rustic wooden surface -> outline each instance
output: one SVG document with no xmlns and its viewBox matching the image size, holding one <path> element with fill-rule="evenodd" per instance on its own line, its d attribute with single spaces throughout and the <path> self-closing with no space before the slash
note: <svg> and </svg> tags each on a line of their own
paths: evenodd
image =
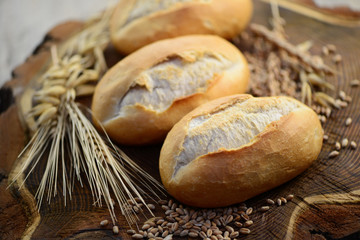
<svg viewBox="0 0 360 240">
<path fill-rule="evenodd" d="M 338 157 L 330 159 L 326 156 L 333 148 L 334 142 L 346 137 L 359 143 L 360 139 L 360 87 L 351 89 L 349 82 L 354 78 L 360 79 L 360 29 L 331 26 L 293 13 L 282 9 L 281 14 L 287 21 L 286 30 L 292 42 L 299 43 L 312 38 L 314 44 L 313 53 L 320 53 L 322 46 L 327 43 L 335 44 L 344 61 L 336 68 L 338 75 L 328 79 L 339 90 L 343 90 L 354 99 L 348 108 L 335 111 L 324 126 L 325 131 L 331 139 L 324 146 L 318 159 L 308 170 L 293 180 L 275 189 L 247 201 L 248 205 L 256 209 L 263 205 L 267 198 L 277 198 L 291 193 L 295 195 L 295 199 L 284 206 L 276 207 L 265 213 L 254 213 L 253 218 L 252 234 L 238 238 L 252 239 L 360 239 L 360 167 L 359 146 L 356 150 L 344 149 Z M 31 197 L 34 193 L 42 173 L 40 165 L 27 182 L 27 189 L 19 191 L 13 188 L 6 189 L 10 172 L 16 167 L 15 160 L 27 140 L 26 134 L 19 120 L 17 103 L 24 89 L 35 75 L 42 70 L 49 58 L 48 47 L 50 42 L 60 42 L 73 32 L 80 28 L 82 24 L 73 22 L 56 27 L 46 36 L 43 43 L 26 62 L 13 71 L 13 80 L 7 83 L 0 91 L 0 190 L 2 194 L 0 198 L 0 239 L 17 239 L 21 236 L 36 239 L 130 239 L 124 232 L 128 228 L 124 220 L 117 211 L 120 227 L 120 235 L 113 235 L 110 226 L 101 228 L 98 223 L 104 219 L 110 219 L 106 208 L 97 208 L 92 205 L 92 199 L 88 188 L 76 186 L 72 202 L 65 207 L 60 194 L 52 200 L 50 205 L 45 204 L 38 213 Z M 158 180 L 158 158 L 160 146 L 149 146 L 147 147 L 127 147 L 123 149 Z M 253 22 L 267 24 L 271 13 L 267 4 L 256 1 Z M 108 50 L 106 54 L 112 64 L 121 57 Z M 345 120 L 349 115 L 354 120 L 351 126 L 345 128 Z M 157 208 L 156 215 L 164 214 Z"/>
</svg>

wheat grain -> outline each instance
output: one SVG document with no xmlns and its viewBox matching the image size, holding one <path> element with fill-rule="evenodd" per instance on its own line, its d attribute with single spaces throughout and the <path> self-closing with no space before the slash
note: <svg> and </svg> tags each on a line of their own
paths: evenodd
<svg viewBox="0 0 360 240">
<path fill-rule="evenodd" d="M 108 225 L 109 221 L 108 220 L 104 220 L 100 222 L 100 226 L 104 226 Z"/>
<path fill-rule="evenodd" d="M 330 152 L 328 156 L 329 158 L 333 158 L 339 155 L 339 152 L 337 151 L 334 151 Z"/>
<path fill-rule="evenodd" d="M 350 86 L 353 87 L 358 87 L 360 84 L 360 80 L 356 79 L 354 79 L 350 81 Z"/>
<path fill-rule="evenodd" d="M 347 138 L 343 138 L 345 139 L 342 139 L 341 144 L 342 148 L 344 148 L 348 145 L 348 141 L 349 142 Z"/>
<path fill-rule="evenodd" d="M 326 141 L 329 139 L 329 136 L 325 134 L 323 136 L 323 140 Z"/>
<path fill-rule="evenodd" d="M 264 212 L 269 210 L 271 208 L 268 206 L 262 206 L 260 209 L 261 212 Z"/>
<path fill-rule="evenodd" d="M 294 197 L 294 195 L 292 194 L 290 194 L 286 196 L 286 200 L 288 201 L 292 201 Z"/>
<path fill-rule="evenodd" d="M 113 226 L 113 234 L 117 235 L 119 233 L 119 229 L 118 226 Z"/>
<path fill-rule="evenodd" d="M 352 118 L 348 117 L 345 122 L 345 125 L 348 126 L 352 123 Z"/>
</svg>

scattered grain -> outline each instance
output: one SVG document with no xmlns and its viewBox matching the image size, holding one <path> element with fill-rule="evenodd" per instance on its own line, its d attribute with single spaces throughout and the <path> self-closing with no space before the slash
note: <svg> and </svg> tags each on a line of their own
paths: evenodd
<svg viewBox="0 0 360 240">
<path fill-rule="evenodd" d="M 178 205 L 176 204 L 178 203 L 174 203 L 171 205 L 171 209 L 174 210 L 176 209 Z"/>
<path fill-rule="evenodd" d="M 267 199 L 266 202 L 271 205 L 274 205 L 276 203 L 271 199 Z"/>
<path fill-rule="evenodd" d="M 235 231 L 231 233 L 229 237 L 233 239 L 234 238 L 238 237 L 239 236 L 239 232 L 237 231 Z"/>
<path fill-rule="evenodd" d="M 199 224 L 200 226 L 197 226 L 195 223 L 193 227 L 192 228 L 192 229 L 197 231 L 198 233 L 201 229 L 200 225 L 201 227 L 201 224 Z"/>
<path fill-rule="evenodd" d="M 241 218 L 242 217 L 238 214 L 236 213 L 235 212 L 233 221 L 239 221 Z"/>
<path fill-rule="evenodd" d="M 221 235 L 219 234 L 215 236 L 220 240 L 224 239 L 225 238 Z"/>
<path fill-rule="evenodd" d="M 172 240 L 173 239 L 173 235 L 171 234 L 170 234 L 163 239 L 164 240 Z"/>
<path fill-rule="evenodd" d="M 179 213 L 175 212 L 172 212 L 172 214 L 171 212 L 169 216 L 173 218 L 175 218 L 179 216 Z"/>
<path fill-rule="evenodd" d="M 286 200 L 288 201 L 292 201 L 294 197 L 294 195 L 292 194 L 290 194 L 286 196 Z"/>
<path fill-rule="evenodd" d="M 134 234 L 133 233 L 132 238 L 137 239 L 142 239 L 145 237 L 141 234 Z"/>
<path fill-rule="evenodd" d="M 346 108 L 348 105 L 349 104 L 345 101 L 341 101 L 340 99 L 337 99 L 336 102 L 341 108 Z"/>
<path fill-rule="evenodd" d="M 185 229 L 181 231 L 180 236 L 180 237 L 184 237 L 188 235 L 189 231 L 188 229 Z"/>
<path fill-rule="evenodd" d="M 355 141 L 351 141 L 350 145 L 352 149 L 356 149 L 357 147 L 357 145 Z"/>
<path fill-rule="evenodd" d="M 163 219 L 159 219 L 156 223 L 157 225 L 161 225 L 165 220 Z"/>
<path fill-rule="evenodd" d="M 241 216 L 243 219 L 247 221 L 248 220 L 250 220 L 250 218 L 247 214 L 243 213 L 242 212 Z"/>
<path fill-rule="evenodd" d="M 246 227 L 246 228 L 252 225 L 253 225 L 253 221 L 251 220 L 249 220 L 244 223 L 244 227 Z"/>
<path fill-rule="evenodd" d="M 253 208 L 251 207 L 247 209 L 246 212 L 247 215 L 251 215 L 253 211 Z"/>
<path fill-rule="evenodd" d="M 158 229 L 163 227 L 159 226 L 157 227 L 159 228 L 152 228 L 150 231 L 150 233 L 155 234 L 160 230 Z M 161 230 L 161 232 L 162 232 L 162 231 Z"/>
<path fill-rule="evenodd" d="M 109 221 L 107 220 L 103 220 L 100 222 L 100 226 L 105 226 L 109 224 Z"/>
<path fill-rule="evenodd" d="M 193 227 L 193 223 L 191 222 L 187 222 L 183 227 L 187 229 L 189 229 Z"/>
<path fill-rule="evenodd" d="M 140 211 L 139 207 L 135 206 L 133 206 L 133 210 L 137 213 L 141 212 Z"/>
<path fill-rule="evenodd" d="M 349 142 L 347 138 L 344 138 L 341 143 L 342 148 L 345 148 L 348 144 Z"/>
<path fill-rule="evenodd" d="M 328 119 L 331 115 L 331 111 L 332 112 L 331 108 L 326 108 L 325 113 L 325 115 Z"/>
<path fill-rule="evenodd" d="M 173 223 L 171 228 L 172 232 L 173 232 L 177 231 L 179 227 L 179 223 L 178 222 L 174 222 L 176 223 Z"/>
<path fill-rule="evenodd" d="M 209 221 L 210 220 L 216 217 L 216 213 L 215 212 L 211 212 L 208 216 Z"/>
<path fill-rule="evenodd" d="M 348 126 L 352 123 L 352 118 L 348 117 L 345 122 L 345 125 Z"/>
<path fill-rule="evenodd" d="M 218 240 L 218 238 L 214 235 L 213 234 L 210 238 L 212 239 L 210 240 Z"/>
<path fill-rule="evenodd" d="M 342 60 L 342 56 L 340 54 L 336 54 L 333 58 L 334 59 L 332 59 L 334 63 L 339 64 Z"/>
<path fill-rule="evenodd" d="M 199 236 L 203 239 L 207 238 L 207 236 L 205 232 L 201 231 L 199 234 Z"/>
<path fill-rule="evenodd" d="M 264 212 L 269 210 L 271 208 L 268 206 L 262 206 L 260 209 L 261 212 Z M 280 205 L 279 206 L 281 205 L 281 199 L 280 201 Z"/>
<path fill-rule="evenodd" d="M 328 156 L 329 158 L 333 158 L 339 155 L 339 152 L 335 150 L 331 152 L 330 152 Z"/>
<path fill-rule="evenodd" d="M 324 115 L 318 115 L 319 119 L 322 123 L 325 123 L 327 119 L 326 118 Z"/>
<path fill-rule="evenodd" d="M 250 234 L 251 230 L 250 232 L 250 229 L 246 228 L 240 228 L 239 232 L 242 234 Z"/>
<path fill-rule="evenodd" d="M 170 233 L 168 232 L 170 231 L 166 230 L 162 233 L 161 237 L 162 235 L 163 239 L 165 237 Z"/>
<path fill-rule="evenodd" d="M 147 207 L 151 210 L 155 210 L 155 205 L 153 204 L 147 204 Z"/>
<path fill-rule="evenodd" d="M 149 224 L 145 224 L 142 226 L 142 230 L 146 230 L 150 228 L 150 225 Z"/>
<path fill-rule="evenodd" d="M 169 215 L 175 211 L 170 209 L 165 211 L 165 215 Z"/>
<path fill-rule="evenodd" d="M 328 48 L 329 52 L 333 52 L 332 53 L 336 52 L 336 46 L 332 44 L 327 44 L 326 47 Z"/>
<path fill-rule="evenodd" d="M 230 232 L 230 233 L 234 232 L 234 229 L 230 226 L 226 226 L 226 228 L 225 226 L 226 230 Z"/>
<path fill-rule="evenodd" d="M 350 86 L 353 87 L 358 87 L 360 84 L 360 80 L 356 79 L 352 80 L 351 79 Z"/>
<path fill-rule="evenodd" d="M 323 140 L 326 141 L 330 138 L 329 137 L 328 135 L 323 135 Z"/>
<path fill-rule="evenodd" d="M 335 148 L 338 152 L 341 148 L 341 146 L 340 142 L 336 141 L 335 144 Z"/>
<path fill-rule="evenodd" d="M 329 54 L 329 49 L 325 46 L 322 47 L 322 52 L 324 56 L 328 56 Z"/>
<path fill-rule="evenodd" d="M 278 206 L 281 206 L 282 203 L 281 199 L 278 198 L 276 201 Z"/>
<path fill-rule="evenodd" d="M 128 229 L 130 230 L 127 230 L 127 233 L 130 235 L 132 235 L 136 233 L 136 231 L 132 229 Z"/>
<path fill-rule="evenodd" d="M 239 227 L 239 228 L 243 226 L 244 225 L 240 222 L 237 222 L 237 221 L 233 224 L 237 227 Z"/>
<path fill-rule="evenodd" d="M 181 208 L 176 208 L 175 211 L 181 215 L 184 215 L 185 214 L 183 209 Z"/>
<path fill-rule="evenodd" d="M 157 202 L 161 205 L 165 205 L 169 202 L 166 200 L 160 200 Z"/>
<path fill-rule="evenodd" d="M 349 103 L 352 102 L 352 97 L 348 95 L 347 95 L 345 99 L 345 101 Z"/>
<path fill-rule="evenodd" d="M 175 219 L 173 217 L 167 216 L 166 215 L 166 220 L 168 220 L 170 222 L 175 222 Z"/>
<path fill-rule="evenodd" d="M 206 232 L 207 237 L 211 237 L 213 233 L 211 229 L 208 229 Z"/>
<path fill-rule="evenodd" d="M 199 234 L 195 232 L 189 232 L 188 235 L 189 237 L 194 238 L 198 237 Z"/>
<path fill-rule="evenodd" d="M 340 92 L 339 90 L 339 98 L 343 101 L 345 101 L 346 97 L 346 93 L 345 92 L 341 90 Z"/>
<path fill-rule="evenodd" d="M 228 224 L 232 222 L 234 218 L 232 215 L 228 215 L 225 222 L 227 223 L 225 224 Z"/>
<path fill-rule="evenodd" d="M 213 220 L 214 222 L 217 226 L 221 226 L 221 223 L 219 219 L 215 219 Z"/>
<path fill-rule="evenodd" d="M 171 207 L 173 204 L 173 200 L 171 199 L 168 201 L 168 205 L 171 209 Z"/>
<path fill-rule="evenodd" d="M 288 203 L 287 202 L 287 201 L 284 197 L 280 197 L 281 202 L 284 204 Z"/>
<path fill-rule="evenodd" d="M 171 209 L 166 205 L 162 205 L 161 208 L 166 211 Z"/>
<path fill-rule="evenodd" d="M 220 217 L 220 221 L 222 226 L 226 226 L 227 224 L 225 219 L 223 218 L 225 217 Z"/>
</svg>

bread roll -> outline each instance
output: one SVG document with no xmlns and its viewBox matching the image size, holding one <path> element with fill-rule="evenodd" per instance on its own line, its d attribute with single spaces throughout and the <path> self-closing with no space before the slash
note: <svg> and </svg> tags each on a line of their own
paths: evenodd
<svg viewBox="0 0 360 240">
<path fill-rule="evenodd" d="M 115 47 L 122 53 L 128 54 L 141 47 L 158 40 L 192 34 L 214 34 L 229 39 L 237 35 L 243 30 L 250 20 L 252 12 L 252 0 L 121 0 L 115 9 L 110 22 L 110 32 L 112 41 Z"/>
<path fill-rule="evenodd" d="M 193 35 L 159 41 L 140 49 L 122 60 L 108 71 L 97 85 L 93 98 L 92 109 L 95 122 L 100 121 L 112 139 L 122 144 L 134 145 L 154 143 L 164 140 L 167 133 L 178 120 L 199 105 L 216 98 L 228 95 L 246 92 L 249 78 L 249 70 L 246 60 L 237 48 L 222 38 L 211 35 Z"/>
<path fill-rule="evenodd" d="M 217 99 L 200 106 L 188 114 L 175 125 L 166 138 L 160 154 L 160 173 L 163 184 L 170 194 L 183 203 L 198 207 L 219 207 L 241 202 L 289 181 L 309 167 L 319 154 L 322 146 L 323 131 L 317 115 L 313 110 L 294 99 L 287 97 L 274 97 L 254 98 L 249 95 L 235 95 Z"/>
</svg>

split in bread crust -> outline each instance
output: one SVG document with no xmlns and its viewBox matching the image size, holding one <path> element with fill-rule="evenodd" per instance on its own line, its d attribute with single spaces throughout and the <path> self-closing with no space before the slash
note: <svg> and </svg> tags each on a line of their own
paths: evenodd
<svg viewBox="0 0 360 240">
<path fill-rule="evenodd" d="M 110 22 L 110 34 L 112 42 L 116 49 L 124 54 L 128 54 L 136 50 L 153 42 L 164 39 L 193 34 L 212 34 L 220 36 L 227 39 L 231 39 L 237 35 L 246 27 L 251 18 L 253 6 L 251 0 L 120 0 L 115 9 Z"/>
<path fill-rule="evenodd" d="M 159 41 L 144 47 L 124 58 L 107 72 L 97 85 L 93 97 L 92 109 L 95 124 L 101 123 L 111 138 L 121 144 L 136 145 L 156 143 L 162 141 L 172 126 L 191 110 L 204 103 L 216 98 L 233 94 L 244 93 L 247 89 L 250 74 L 246 59 L 236 47 L 224 39 L 213 35 L 190 35 L 181 37 Z"/>
<path fill-rule="evenodd" d="M 323 133 L 322 127 L 316 113 L 310 108 L 296 100 L 288 97 L 274 97 L 254 98 L 249 95 L 234 95 L 217 99 L 202 105 L 190 112 L 177 123 L 168 134 L 161 150 L 159 164 L 161 178 L 165 187 L 172 196 L 186 204 L 199 207 L 217 207 L 229 205 L 244 201 L 252 197 L 269 190 L 288 181 L 306 170 L 317 157 L 321 150 Z"/>
</svg>

